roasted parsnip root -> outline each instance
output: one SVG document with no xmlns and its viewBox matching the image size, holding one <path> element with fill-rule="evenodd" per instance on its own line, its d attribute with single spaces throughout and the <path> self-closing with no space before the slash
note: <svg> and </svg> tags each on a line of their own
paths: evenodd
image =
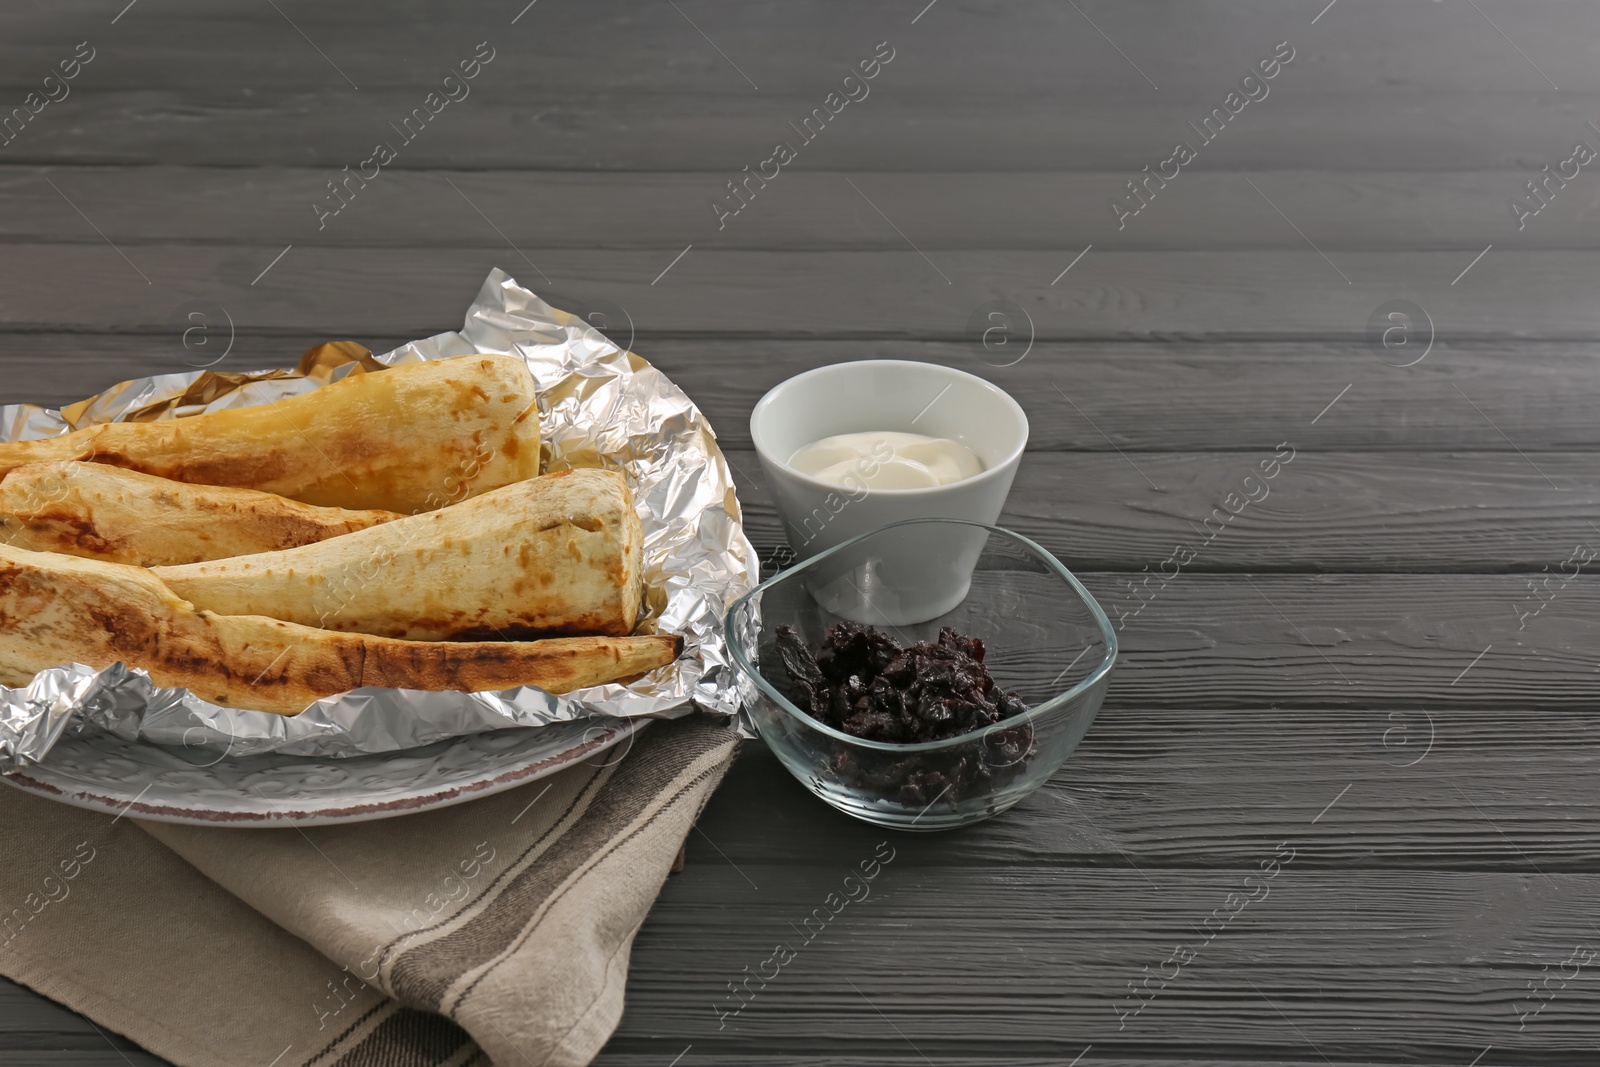
<svg viewBox="0 0 1600 1067">
<path fill-rule="evenodd" d="M 527 642 L 416 642 L 322 630 L 258 616 L 223 616 L 196 610 L 146 569 L 70 556 L 0 546 L 0 685 L 22 686 L 41 670 L 75 662 L 102 669 L 118 661 L 147 672 L 158 686 L 187 688 L 202 698 L 226 706 L 295 715 L 317 699 L 365 686 L 427 690 L 490 691 L 528 684 L 555 694 L 631 677 L 673 662 L 682 645 L 675 635 L 567 638 Z"/>
<path fill-rule="evenodd" d="M 633 631 L 641 606 L 642 529 L 627 482 L 619 473 L 595 469 L 574 469 L 520 482 L 427 514 L 412 516 L 299 548 L 154 570 L 173 591 L 202 609 L 226 615 L 260 615 L 327 629 L 417 640 L 504 640 L 580 634 L 625 635 Z"/>
<path fill-rule="evenodd" d="M 540 443 L 534 380 L 522 360 L 499 355 L 471 355 L 402 365 L 375 372 L 354 374 L 305 394 L 266 404 L 153 422 L 120 422 L 88 427 L 58 437 L 0 444 L 0 475 L 23 464 L 61 460 L 89 460 L 183 482 L 263 490 L 316 506 L 412 513 L 431 510 L 538 474 Z"/>
<path fill-rule="evenodd" d="M 353 511 L 312 506 L 270 493 L 245 489 L 195 485 L 95 463 L 64 461 L 16 467 L 0 479 L 0 543 L 35 551 L 51 551 L 140 566 L 175 565 L 304 546 L 401 518 L 389 511 Z"/>
</svg>

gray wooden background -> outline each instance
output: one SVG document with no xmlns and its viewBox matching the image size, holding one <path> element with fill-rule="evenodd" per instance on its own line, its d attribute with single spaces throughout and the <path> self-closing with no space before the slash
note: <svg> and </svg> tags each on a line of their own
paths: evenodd
<svg viewBox="0 0 1600 1067">
<path fill-rule="evenodd" d="M 0 148 L 0 401 L 67 402 L 128 377 L 213 363 L 221 370 L 289 364 L 310 344 L 343 337 L 382 349 L 453 326 L 494 265 L 609 329 L 675 378 L 708 411 L 737 469 L 751 537 L 768 554 L 782 541 L 747 435 L 750 405 L 776 381 L 823 362 L 880 356 L 937 361 L 987 375 L 1027 407 L 1034 435 L 1004 521 L 1055 550 L 1125 622 L 1123 659 L 1101 718 L 1060 776 L 1007 816 L 959 833 L 893 839 L 896 857 L 873 886 L 735 1017 L 729 991 L 886 836 L 817 804 L 755 745 L 711 804 L 633 953 L 627 1016 L 599 1062 L 611 1065 L 1218 1064 L 1569 1064 L 1593 1062 L 1600 1039 L 1600 979 L 1564 961 L 1599 947 L 1600 581 L 1582 561 L 1600 550 L 1596 449 L 1600 447 L 1600 160 L 1533 199 L 1524 186 L 1600 140 L 1600 7 L 1582 0 L 1010 0 L 313 3 L 309 0 L 13 0 L 0 9 L 0 107 L 16 107 L 86 41 L 94 57 Z M 145 1065 L 158 1061 L 23 989 L 0 987 L 0 1064 Z M 895 58 L 722 229 L 711 205 L 883 43 Z M 1284 441 L 1296 458 L 1145 608 L 1132 590 Z M 1295 56 L 1210 144 L 1190 132 L 1281 41 Z M 1182 138 L 1198 157 L 1120 229 L 1108 202 Z M 495 58 L 409 143 L 392 130 L 482 41 Z M 1169 962 L 1262 864 L 1292 849 L 1293 861 L 1191 961 Z M 311 204 L 385 140 L 398 156 L 320 227 Z"/>
</svg>

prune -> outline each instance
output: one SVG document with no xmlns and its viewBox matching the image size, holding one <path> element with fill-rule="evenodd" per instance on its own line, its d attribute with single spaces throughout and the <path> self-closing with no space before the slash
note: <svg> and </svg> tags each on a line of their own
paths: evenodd
<svg viewBox="0 0 1600 1067">
<path fill-rule="evenodd" d="M 815 719 L 842 732 L 871 741 L 905 744 L 943 740 L 986 729 L 1028 709 L 1016 692 L 1001 691 L 984 665 L 984 641 L 942 627 L 936 640 L 903 647 L 879 628 L 846 621 L 833 625 L 817 648 L 809 647 L 792 627 L 780 624 L 775 631 L 776 648 L 792 683 L 791 698 Z M 1031 723 L 986 734 L 981 745 L 899 756 L 869 750 L 840 748 L 830 768 L 839 781 L 913 805 L 930 804 L 943 797 L 952 803 L 990 791 L 1021 772 L 1034 754 Z"/>
</svg>

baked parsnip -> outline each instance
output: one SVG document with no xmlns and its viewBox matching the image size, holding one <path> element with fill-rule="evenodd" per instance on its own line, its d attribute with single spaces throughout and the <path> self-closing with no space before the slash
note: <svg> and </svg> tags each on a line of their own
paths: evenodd
<svg viewBox="0 0 1600 1067">
<path fill-rule="evenodd" d="M 305 394 L 265 404 L 154 422 L 113 423 L 89 427 L 53 438 L 0 444 L 0 474 L 27 463 L 61 460 L 88 460 L 180 481 L 267 491 L 313 505 L 410 513 L 431 510 L 537 474 L 540 460 L 538 418 L 533 377 L 521 359 L 493 355 L 474 355 L 407 364 L 348 377 Z"/>
<path fill-rule="evenodd" d="M 140 566 L 174 565 L 298 547 L 400 518 L 394 511 L 355 511 L 317 507 L 257 490 L 195 485 L 95 463 L 64 461 L 16 467 L 0 479 L 0 543 L 35 551 L 51 551 Z"/>
<path fill-rule="evenodd" d="M 674 635 L 567 638 L 527 642 L 417 642 L 327 631 L 256 616 L 222 616 L 196 610 L 146 569 L 52 553 L 37 553 L 0 545 L 0 685 L 23 686 L 40 670 L 75 662 L 102 669 L 117 661 L 146 671 L 158 686 L 187 688 L 209 702 L 294 715 L 317 699 L 364 686 L 428 690 L 485 691 L 528 685 L 556 693 L 631 677 L 670 663 L 680 651 L 681 639 Z"/>
<path fill-rule="evenodd" d="M 201 609 L 225 615 L 260 615 L 327 629 L 417 640 L 507 640 L 573 634 L 626 635 L 634 629 L 640 611 L 642 530 L 627 483 L 619 473 L 595 469 L 573 469 L 516 483 L 433 512 L 404 518 L 299 548 L 154 570 L 162 582 Z"/>
</svg>

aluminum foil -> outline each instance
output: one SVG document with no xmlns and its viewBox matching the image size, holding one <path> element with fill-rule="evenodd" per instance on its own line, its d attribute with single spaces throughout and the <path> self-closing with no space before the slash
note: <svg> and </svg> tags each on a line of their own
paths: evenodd
<svg viewBox="0 0 1600 1067">
<path fill-rule="evenodd" d="M 682 633 L 686 650 L 676 662 L 628 685 L 607 684 L 556 697 L 530 687 L 472 694 L 364 688 L 318 701 L 296 717 L 220 707 L 181 689 L 156 688 L 143 672 L 118 664 L 100 671 L 74 663 L 43 671 L 24 689 L 0 688 L 0 772 L 41 760 L 62 733 L 103 730 L 131 740 L 244 755 L 272 752 L 342 757 L 412 748 L 455 736 L 590 717 L 677 717 L 696 707 L 736 717 L 739 698 L 721 627 L 724 609 L 759 580 L 758 558 L 743 532 L 730 470 L 703 415 L 679 388 L 638 356 L 623 350 L 578 317 L 552 308 L 497 269 L 486 279 L 459 332 L 439 334 L 376 357 L 344 342 L 313 350 L 295 371 L 173 374 L 126 382 L 60 412 L 29 405 L 0 406 L 0 440 L 40 438 L 107 421 L 160 419 L 269 401 L 309 391 L 353 373 L 381 371 L 383 366 L 481 352 L 516 355 L 529 365 L 538 388 L 544 470 L 604 466 L 624 472 L 636 497 L 645 535 L 643 548 L 650 609 L 639 630 Z"/>
</svg>

